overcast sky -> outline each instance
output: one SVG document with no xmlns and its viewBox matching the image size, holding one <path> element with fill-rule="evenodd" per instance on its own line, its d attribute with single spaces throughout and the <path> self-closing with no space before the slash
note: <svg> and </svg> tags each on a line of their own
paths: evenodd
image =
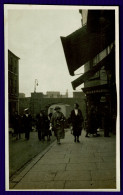
<svg viewBox="0 0 123 195">
<path fill-rule="evenodd" d="M 64 54 L 60 38 L 60 36 L 66 36 L 70 34 L 76 30 L 81 27 L 81 16 L 78 10 L 45 10 L 26 10 L 8 10 L 8 46 L 11 51 L 20 58 L 19 65 L 19 91 L 24 93 L 29 97 L 31 92 L 34 92 L 34 82 L 37 78 L 39 85 L 36 90 L 38 92 L 42 92 L 46 93 L 46 91 L 60 91 L 63 95 L 68 88 L 69 93 L 73 91 L 71 84 L 71 81 L 77 77 L 71 77 L 69 74 Z"/>
</svg>

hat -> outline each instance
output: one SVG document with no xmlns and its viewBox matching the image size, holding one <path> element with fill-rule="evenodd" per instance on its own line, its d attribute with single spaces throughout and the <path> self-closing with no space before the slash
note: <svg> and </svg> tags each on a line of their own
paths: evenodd
<svg viewBox="0 0 123 195">
<path fill-rule="evenodd" d="M 25 111 L 25 112 L 29 110 L 29 108 L 27 108 L 23 110 Z"/>
<path fill-rule="evenodd" d="M 58 106 L 56 106 L 54 110 L 58 110 L 62 108 Z"/>
</svg>

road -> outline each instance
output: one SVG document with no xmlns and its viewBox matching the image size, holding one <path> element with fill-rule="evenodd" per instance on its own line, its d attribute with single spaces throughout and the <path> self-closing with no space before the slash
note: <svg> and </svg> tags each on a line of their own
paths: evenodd
<svg viewBox="0 0 123 195">
<path fill-rule="evenodd" d="M 22 168 L 31 160 L 37 155 L 41 152 L 55 140 L 55 137 L 53 136 L 51 137 L 51 141 L 40 141 L 38 140 L 38 136 L 37 132 L 31 132 L 30 135 L 30 139 L 29 141 L 25 140 L 25 136 L 23 132 L 23 134 L 21 134 L 21 139 L 19 140 L 15 140 L 17 139 L 10 134 L 9 139 L 9 177 L 13 176 L 13 174 L 14 174 Z"/>
</svg>

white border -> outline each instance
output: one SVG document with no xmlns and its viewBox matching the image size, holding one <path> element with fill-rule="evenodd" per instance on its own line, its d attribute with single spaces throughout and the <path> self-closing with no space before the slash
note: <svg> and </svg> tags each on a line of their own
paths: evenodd
<svg viewBox="0 0 123 195">
<path fill-rule="evenodd" d="M 60 6 L 49 5 L 51 6 L 45 5 L 31 5 L 4 4 L 4 30 L 5 56 L 5 175 L 6 191 L 83 191 L 97 191 L 101 191 L 101 192 L 105 191 L 109 192 L 114 191 L 120 191 L 120 103 L 119 99 L 120 95 L 119 76 L 119 7 L 117 6 L 64 6 L 58 5 Z M 31 10 L 52 9 L 63 10 L 63 9 L 67 10 L 71 10 L 75 9 L 79 10 L 80 9 L 91 10 L 95 10 L 99 9 L 106 10 L 110 9 L 111 10 L 115 10 L 115 38 L 116 36 L 115 44 L 116 50 L 115 54 L 116 60 L 116 78 L 117 98 L 117 114 L 116 143 L 116 189 L 85 189 L 75 190 L 71 189 L 65 190 L 61 189 L 57 190 L 56 189 L 42 190 L 10 190 L 9 187 L 9 148 L 8 119 L 8 19 L 8 10 L 15 10 L 13 9 L 20 10 L 25 9 L 30 10 L 31 8 Z"/>
</svg>

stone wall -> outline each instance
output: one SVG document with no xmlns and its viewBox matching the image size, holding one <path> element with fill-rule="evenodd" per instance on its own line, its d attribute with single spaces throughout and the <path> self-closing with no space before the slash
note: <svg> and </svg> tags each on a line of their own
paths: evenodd
<svg viewBox="0 0 123 195">
<path fill-rule="evenodd" d="M 83 116 L 85 116 L 86 108 L 86 102 L 85 97 L 79 98 L 46 98 L 36 99 L 36 96 L 35 98 L 21 98 L 19 101 L 19 105 L 20 115 L 26 107 L 29 107 L 31 113 L 34 118 L 40 111 L 41 110 L 45 110 L 47 111 L 49 107 L 50 106 L 54 104 L 58 104 L 59 103 L 71 105 L 73 108 L 74 103 L 78 103 L 80 107 L 81 111 L 82 109 Z M 23 100 L 25 99 L 25 101 Z"/>
</svg>

